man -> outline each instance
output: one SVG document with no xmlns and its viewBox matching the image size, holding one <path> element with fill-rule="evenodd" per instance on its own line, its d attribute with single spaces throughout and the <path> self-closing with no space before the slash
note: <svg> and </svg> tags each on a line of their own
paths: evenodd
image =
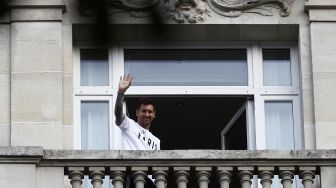
<svg viewBox="0 0 336 188">
<path fill-rule="evenodd" d="M 153 100 L 149 98 L 140 98 L 136 111 L 137 122 L 136 122 L 128 117 L 123 113 L 123 106 L 124 94 L 131 84 L 133 79 L 129 74 L 120 78 L 118 93 L 115 106 L 115 110 L 116 124 L 121 129 L 122 139 L 122 148 L 125 150 L 160 150 L 160 140 L 152 134 L 149 130 L 152 121 L 155 117 L 155 109 Z M 134 188 L 135 186 L 133 182 L 131 182 L 131 177 L 127 176 L 125 184 L 125 188 Z M 145 188 L 154 188 L 156 187 L 152 180 L 146 177 Z"/>
<path fill-rule="evenodd" d="M 133 78 L 129 74 L 120 78 L 118 93 L 115 106 L 115 110 L 116 124 L 121 129 L 122 137 L 122 148 L 125 150 L 160 150 L 160 140 L 152 134 L 149 130 L 152 121 L 155 117 L 155 109 L 153 100 L 149 98 L 140 98 L 136 111 L 137 122 L 136 122 L 128 117 L 123 113 L 123 104 L 124 94 L 131 84 Z"/>
</svg>

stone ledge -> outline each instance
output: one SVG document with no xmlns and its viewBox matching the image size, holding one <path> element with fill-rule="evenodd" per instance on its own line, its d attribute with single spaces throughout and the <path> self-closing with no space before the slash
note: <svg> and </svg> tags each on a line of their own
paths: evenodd
<svg viewBox="0 0 336 188">
<path fill-rule="evenodd" d="M 59 160 L 66 159 L 79 160 L 83 159 L 94 160 L 113 159 L 120 160 L 168 160 L 172 159 L 191 160 L 215 160 L 219 159 L 230 160 L 262 160 L 266 159 L 277 160 L 336 160 L 336 150 L 290 150 L 286 151 L 266 150 L 258 150 L 254 151 L 248 150 L 171 150 L 149 151 L 139 151 L 105 150 L 44 150 L 44 160 Z"/>
<path fill-rule="evenodd" d="M 39 164 L 39 166 L 57 167 L 80 166 L 136 166 L 161 166 L 163 165 L 168 167 L 187 166 L 219 166 L 223 165 L 228 166 L 298 166 L 313 166 L 317 167 L 328 166 L 336 166 L 336 150 L 314 150 L 286 151 L 264 150 L 253 151 L 243 150 L 228 150 L 224 151 L 220 150 L 172 150 L 150 151 L 128 151 L 112 150 L 108 151 L 98 150 L 44 150 L 44 158 Z"/>
<path fill-rule="evenodd" d="M 31 163 L 36 164 L 43 159 L 43 148 L 41 147 L 32 147 L 34 146 L 24 147 L 20 146 L 14 147 L 2 147 L 1 145 L 0 150 L 0 164 L 3 163 L 7 164 L 16 163 L 21 163 L 19 164 L 26 163 Z"/>
<path fill-rule="evenodd" d="M 85 166 L 89 165 L 94 166 L 123 164 L 127 166 L 150 165 L 161 165 L 163 164 L 176 166 L 185 165 L 186 162 L 191 165 L 199 164 L 216 166 L 222 164 L 232 165 L 236 166 L 243 165 L 264 165 L 271 164 L 277 166 L 295 165 L 332 166 L 336 166 L 336 150 L 294 150 L 286 151 L 264 150 L 248 151 L 250 150 L 172 150 L 150 151 L 133 151 L 111 150 L 45 150 L 41 147 L 0 147 L 0 163 L 34 163 L 43 166 Z"/>
<path fill-rule="evenodd" d="M 305 12 L 308 12 L 310 21 L 312 22 L 316 21 L 325 22 L 334 22 L 336 21 L 335 17 L 336 13 L 336 1 L 334 0 L 309 0 L 309 2 L 305 2 L 304 7 Z"/>
<path fill-rule="evenodd" d="M 0 157 L 9 156 L 17 156 L 15 157 L 22 156 L 43 156 L 43 149 L 42 147 L 34 146 L 27 146 L 29 147 L 19 146 L 13 147 L 1 146 L 0 149 Z"/>
<path fill-rule="evenodd" d="M 62 10 L 60 9 L 40 8 L 21 8 L 19 9 L 13 9 L 11 12 L 11 21 L 56 21 L 62 21 Z"/>
<path fill-rule="evenodd" d="M 66 9 L 66 5 L 64 0 L 47 0 L 49 1 L 43 0 L 13 0 L 9 1 L 9 6 L 12 8 L 61 8 L 64 12 Z"/>
<path fill-rule="evenodd" d="M 329 0 L 310 0 L 309 2 L 305 2 L 304 9 L 305 11 L 309 11 L 311 9 L 327 9 L 331 10 L 332 9 L 336 9 L 336 1 L 332 0 L 331 1 Z"/>
</svg>

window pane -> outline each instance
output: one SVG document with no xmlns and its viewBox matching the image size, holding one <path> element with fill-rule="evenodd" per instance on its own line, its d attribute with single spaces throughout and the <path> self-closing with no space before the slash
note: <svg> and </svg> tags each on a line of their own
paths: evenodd
<svg viewBox="0 0 336 188">
<path fill-rule="evenodd" d="M 293 125 L 294 127 L 293 118 L 293 107 L 292 102 L 283 101 L 281 102 L 265 102 L 265 119 L 266 133 L 267 145 L 267 149 L 271 149 L 284 150 L 294 149 L 294 138 Z"/>
<path fill-rule="evenodd" d="M 290 52 L 289 49 L 265 50 L 264 48 L 263 53 L 263 81 L 265 86 L 288 86 L 292 85 L 291 74 Z"/>
<path fill-rule="evenodd" d="M 81 140 L 82 146 L 81 144 L 82 149 L 109 149 L 109 103 L 106 101 L 82 101 L 81 104 Z"/>
<path fill-rule="evenodd" d="M 91 50 L 81 50 L 80 52 L 81 56 L 80 65 L 80 80 L 81 86 L 108 86 L 109 84 L 109 71 L 108 54 L 107 50 L 95 50 L 89 49 Z"/>
<path fill-rule="evenodd" d="M 197 86 L 197 85 L 204 86 L 208 85 L 219 86 L 248 86 L 247 60 L 246 51 L 245 49 L 236 49 L 234 50 L 125 50 L 125 72 L 132 74 L 134 78 L 133 85 L 174 86 L 182 85 Z"/>
</svg>

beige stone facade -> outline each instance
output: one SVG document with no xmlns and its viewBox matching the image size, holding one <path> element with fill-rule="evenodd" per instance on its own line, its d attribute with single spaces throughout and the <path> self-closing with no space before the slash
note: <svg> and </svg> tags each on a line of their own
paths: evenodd
<svg viewBox="0 0 336 188">
<path fill-rule="evenodd" d="M 221 42 L 226 43 L 290 43 L 296 45 L 299 64 L 299 84 L 300 116 L 304 149 L 336 149 L 336 25 L 336 0 L 283 0 L 275 1 L 267 7 L 268 3 L 240 10 L 220 11 L 209 7 L 209 3 L 222 1 L 192 1 L 197 3 L 197 9 L 193 7 L 187 11 L 188 16 L 173 18 L 179 13 L 177 9 L 168 9 L 172 14 L 162 16 L 166 34 L 153 32 L 150 26 L 154 21 L 142 11 L 120 11 L 116 8 L 106 7 L 108 10 L 107 17 L 110 39 L 106 44 L 108 48 L 117 43 L 149 43 L 163 44 L 168 42 L 173 43 L 189 43 L 196 44 Z M 79 1 L 71 0 L 11 0 L 8 5 L 9 9 L 1 14 L 0 19 L 0 146 L 41 146 L 45 149 L 74 149 L 75 122 L 74 101 L 74 69 L 75 50 L 82 46 L 97 47 L 95 36 L 92 32 L 97 25 L 92 12 L 87 15 L 79 13 Z M 4 164 L 0 162 L 0 185 L 7 187 L 26 187 L 33 188 L 48 187 L 52 183 L 54 188 L 63 186 L 63 167 L 38 167 L 34 164 Z M 321 173 L 328 177 L 335 173 L 335 167 L 322 168 Z M 325 188 L 336 186 L 335 180 L 329 178 L 325 182 Z M 288 2 L 290 9 L 285 9 L 280 2 Z M 145 6 L 147 1 L 141 1 L 140 6 Z M 288 11 L 288 15 L 283 15 L 284 11 Z M 15 181 L 19 175 L 21 181 Z"/>
</svg>

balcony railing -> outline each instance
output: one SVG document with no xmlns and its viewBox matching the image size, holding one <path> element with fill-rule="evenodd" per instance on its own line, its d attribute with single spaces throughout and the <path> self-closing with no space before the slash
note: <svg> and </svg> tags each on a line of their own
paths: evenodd
<svg viewBox="0 0 336 188">
<path fill-rule="evenodd" d="M 275 175 L 278 175 L 283 188 L 292 188 L 294 176 L 298 175 L 304 188 L 312 188 L 316 177 L 320 175 L 322 180 L 333 181 L 334 177 L 323 177 L 322 168 L 330 168 L 335 172 L 336 160 L 336 150 L 312 150 L 290 151 L 271 151 L 267 150 L 253 151 L 232 151 L 210 150 L 178 150 L 156 151 L 135 151 L 69 150 L 44 150 L 38 147 L 0 147 L 0 168 L 2 164 L 35 164 L 37 168 L 61 168 L 63 175 L 70 179 L 71 186 L 74 188 L 81 188 L 84 176 L 88 175 L 94 188 L 101 188 L 105 176 L 110 176 L 110 180 L 115 188 L 122 188 L 127 176 L 132 177 L 136 188 L 144 188 L 146 175 L 152 175 L 157 188 L 175 187 L 180 188 L 188 188 L 193 181 L 200 188 L 216 187 L 221 188 L 237 187 L 246 188 L 251 188 L 253 177 L 259 177 L 259 187 L 268 188 L 272 188 L 272 180 Z M 230 183 L 236 181 L 236 186 Z M 323 188 L 334 188 L 332 187 L 322 187 Z M 324 185 L 331 185 L 327 183 Z"/>
</svg>

